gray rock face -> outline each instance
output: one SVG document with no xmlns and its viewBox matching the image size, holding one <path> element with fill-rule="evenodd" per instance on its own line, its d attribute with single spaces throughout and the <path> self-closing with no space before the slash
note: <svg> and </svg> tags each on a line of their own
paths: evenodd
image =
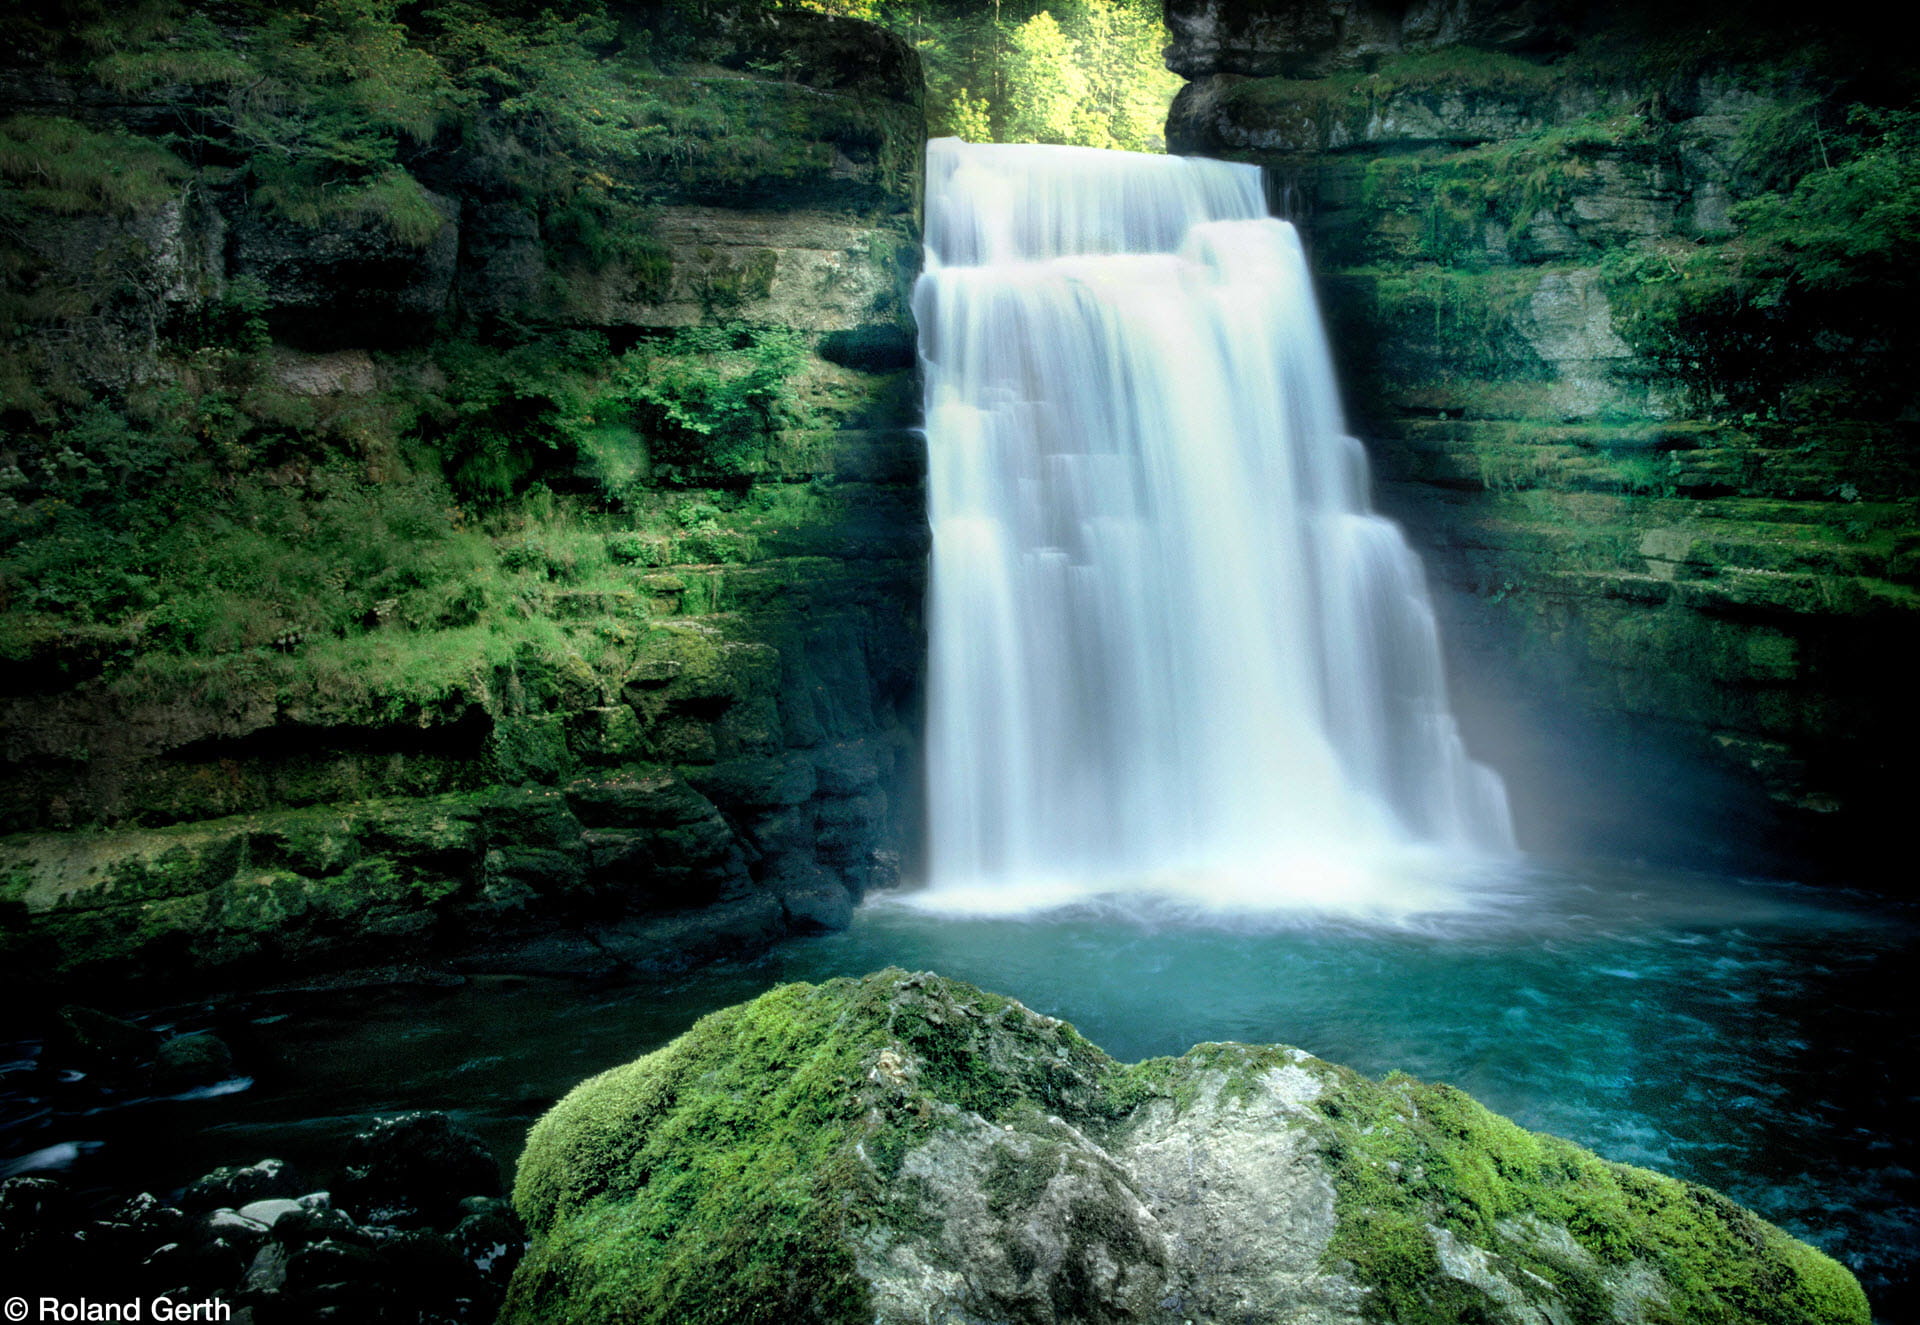
<svg viewBox="0 0 1920 1325">
<path fill-rule="evenodd" d="M 1094 1300 L 1117 1320 L 1268 1320 L 1358 1323 L 1366 1294 L 1357 1283 L 1322 1266 L 1336 1223 L 1334 1190 L 1300 1123 L 1309 1119 L 1322 1086 L 1310 1070 L 1291 1065 L 1262 1072 L 1248 1092 L 1230 1088 L 1224 1071 L 1197 1079 L 1184 1105 L 1160 1098 L 1145 1106 L 1105 1146 L 1055 1114 L 1007 1127 L 968 1114 L 907 1153 L 892 1187 L 897 1200 L 918 1200 L 938 1231 L 927 1237 L 875 1237 L 859 1269 L 872 1286 L 876 1317 L 886 1322 L 927 1318 L 948 1325 L 975 1320 L 1064 1321 L 1084 1318 L 1060 1309 L 1061 1302 Z"/>
<path fill-rule="evenodd" d="M 238 208 L 231 224 L 229 279 L 249 278 L 258 282 L 277 322 L 332 344 L 416 338 L 450 312 L 460 249 L 459 201 L 428 192 L 425 197 L 442 221 L 434 235 L 422 246 L 401 242 L 381 222 L 370 220 L 319 228 L 270 216 L 256 208 Z"/>
<path fill-rule="evenodd" d="M 892 314 L 897 295 L 895 261 L 887 246 L 897 238 L 836 212 L 816 210 L 761 211 L 690 204 L 667 209 L 654 233 L 670 263 L 669 274 L 655 284 L 636 283 L 629 272 L 616 268 L 567 273 L 567 300 L 572 313 L 586 323 L 609 326 L 691 326 L 710 321 L 717 308 L 809 331 L 840 331 L 867 325 L 878 311 Z"/>
<path fill-rule="evenodd" d="M 1912 639 L 1920 616 L 1878 589 L 1911 576 L 1903 552 L 1874 545 L 1862 503 L 1909 503 L 1920 482 L 1900 420 L 1909 414 L 1899 335 L 1864 295 L 1853 307 L 1796 289 L 1761 257 L 1781 240 L 1746 233 L 1773 124 L 1813 122 L 1771 73 L 1725 57 L 1674 76 L 1620 50 L 1638 33 L 1662 34 L 1660 15 L 1584 5 L 1294 3 L 1290 0 L 1171 0 L 1172 64 L 1191 78 L 1169 113 L 1169 148 L 1262 164 L 1312 252 L 1349 407 L 1373 452 L 1383 508 L 1407 524 L 1437 582 L 1450 672 L 1470 744 L 1505 774 L 1530 846 L 1665 854 L 1732 867 L 1779 866 L 1769 850 L 1899 832 L 1903 814 L 1862 770 L 1900 762 L 1912 741 L 1904 682 L 1881 678 L 1854 641 Z M 1651 786 L 1696 781 L 1717 809 L 1683 824 Z M 1756 14 L 1783 67 L 1817 58 Z M 1668 556 L 1665 530 L 1685 530 L 1686 556 Z M 1692 825 L 1737 821 L 1754 831 L 1717 834 Z M 1570 744 L 1596 752 L 1581 768 L 1563 758 Z"/>
<path fill-rule="evenodd" d="M 1219 72 L 1254 75 L 1320 76 L 1338 69 L 1351 69 L 1399 52 L 1466 42 L 1502 49 L 1535 49 L 1564 43 L 1571 18 L 1584 6 L 1565 0 L 1356 0 L 1168 0 L 1165 17 L 1173 39 L 1167 55 L 1168 68 L 1189 78 Z"/>
</svg>

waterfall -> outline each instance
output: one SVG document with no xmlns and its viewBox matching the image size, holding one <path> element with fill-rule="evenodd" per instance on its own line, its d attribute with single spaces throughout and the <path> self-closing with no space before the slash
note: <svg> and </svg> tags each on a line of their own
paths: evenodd
<svg viewBox="0 0 1920 1325">
<path fill-rule="evenodd" d="M 1422 849 L 1453 857 L 1509 854 L 1514 844 L 1500 780 L 1466 756 L 1445 695 L 1435 622 L 1420 565 L 1395 525 L 1370 511 L 1364 449 L 1347 433 L 1300 243 L 1291 225 L 1266 216 L 1257 167 L 1068 147 L 972 145 L 946 138 L 928 146 L 926 269 L 914 293 L 925 379 L 932 559 L 928 735 L 929 880 L 934 894 L 1004 907 L 1082 893 L 1175 888 L 1256 904 L 1364 893 L 1377 862 Z"/>
</svg>

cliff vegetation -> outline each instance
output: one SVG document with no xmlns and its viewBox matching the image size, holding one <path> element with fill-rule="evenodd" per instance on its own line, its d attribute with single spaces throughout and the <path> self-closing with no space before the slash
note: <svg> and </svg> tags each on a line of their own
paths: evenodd
<svg viewBox="0 0 1920 1325">
<path fill-rule="evenodd" d="M 1676 785 L 1757 842 L 1845 855 L 1898 822 L 1885 788 L 1914 740 L 1904 679 L 1884 664 L 1915 641 L 1920 470 L 1913 431 L 1911 302 L 1920 188 L 1913 75 L 1862 22 L 1780 8 L 1663 11 L 1644 5 L 1465 6 L 1452 27 L 1368 4 L 1333 19 L 1272 4 L 1176 3 L 1172 61 L 1191 75 L 1170 121 L 1173 145 L 1261 162 L 1310 240 L 1357 426 L 1376 441 L 1386 506 L 1414 526 L 1445 588 L 1456 677 L 1499 676 L 1482 701 L 1462 695 L 1535 825 L 1564 821 L 1534 843 L 1726 857 L 1723 844 L 1673 841 L 1664 788 Z"/>
<path fill-rule="evenodd" d="M 915 690 L 920 556 L 910 314 L 923 112 L 913 52 L 867 25 L 825 16 L 687 4 L 545 7 L 331 0 L 298 11 L 243 3 L 9 9 L 10 53 L 0 73 L 0 719 L 7 728 L 0 828 L 17 834 L 182 825 L 304 806 L 693 773 L 743 758 L 808 772 L 799 800 L 724 778 L 732 857 L 688 901 L 732 876 L 757 885 L 804 857 L 805 889 L 857 891 L 897 849 L 901 800 L 885 808 Z M 208 925 L 210 888 L 250 880 L 273 854 L 245 851 L 166 913 L 103 915 L 136 936 Z M 828 792 L 848 874 L 817 876 L 813 762 L 830 745 L 856 773 Z M 67 849 L 52 836 L 14 839 L 10 864 L 44 880 Z M 590 869 L 576 823 L 562 843 L 562 882 Z M 760 835 L 752 825 L 773 805 L 805 822 Z M 623 872 L 668 865 L 635 848 Z"/>
</svg>

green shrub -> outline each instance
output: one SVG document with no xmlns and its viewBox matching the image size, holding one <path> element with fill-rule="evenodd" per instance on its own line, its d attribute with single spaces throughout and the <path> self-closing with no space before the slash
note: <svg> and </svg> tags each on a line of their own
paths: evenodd
<svg viewBox="0 0 1920 1325">
<path fill-rule="evenodd" d="M 467 501 L 495 503 L 526 490 L 537 477 L 571 464 L 576 435 L 591 412 L 590 378 L 602 371 L 609 356 L 604 336 L 570 331 L 510 343 L 458 340 L 443 343 L 437 356 L 449 379 L 446 390 L 424 404 L 423 438 L 438 449 L 456 492 Z"/>
<path fill-rule="evenodd" d="M 1798 286 L 1819 292 L 1858 289 L 1904 290 L 1912 284 L 1916 250 L 1920 248 L 1920 112 L 1855 105 L 1847 112 L 1845 134 L 1816 142 L 1821 165 L 1816 169 L 1804 141 L 1796 146 L 1800 160 L 1781 165 L 1779 151 L 1771 158 L 1779 175 L 1795 175 L 1791 188 L 1767 193 L 1737 206 L 1734 212 L 1753 250 L 1748 267 L 1758 276 L 1783 276 Z"/>
<path fill-rule="evenodd" d="M 750 475 L 760 467 L 770 435 L 778 427 L 805 423 L 792 383 L 805 358 L 804 340 L 798 333 L 776 329 L 755 329 L 736 324 L 721 328 L 687 328 L 654 345 L 637 349 L 622 358 L 595 413 L 598 419 L 625 412 L 644 439 L 653 478 L 675 483 L 734 479 Z"/>
</svg>

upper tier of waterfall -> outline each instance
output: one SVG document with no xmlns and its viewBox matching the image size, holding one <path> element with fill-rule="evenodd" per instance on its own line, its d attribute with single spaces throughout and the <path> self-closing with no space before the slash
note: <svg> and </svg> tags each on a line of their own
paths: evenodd
<svg viewBox="0 0 1920 1325">
<path fill-rule="evenodd" d="M 1037 147 L 1021 144 L 969 144 L 948 138 L 929 144 L 926 179 L 927 247 L 931 266 L 982 266 L 1076 255 L 1175 253 L 1193 226 L 1206 221 L 1261 218 L 1266 214 L 1258 169 L 1196 159 L 1070 147 Z"/>
<path fill-rule="evenodd" d="M 1424 844 L 1464 853 L 1510 853 L 1513 837 L 1499 779 L 1466 757 L 1446 698 L 1434 618 L 1418 562 L 1395 526 L 1369 510 L 1364 451 L 1346 432 L 1304 257 L 1292 226 L 1265 216 L 1257 169 L 1234 164 L 1081 149 L 934 141 L 928 150 L 928 265 L 915 294 L 925 372 L 933 551 L 928 729 L 930 876 L 936 891 L 965 888 L 1008 899 L 1048 890 L 1228 887 L 1239 902 L 1359 887 L 1369 859 Z"/>
</svg>

